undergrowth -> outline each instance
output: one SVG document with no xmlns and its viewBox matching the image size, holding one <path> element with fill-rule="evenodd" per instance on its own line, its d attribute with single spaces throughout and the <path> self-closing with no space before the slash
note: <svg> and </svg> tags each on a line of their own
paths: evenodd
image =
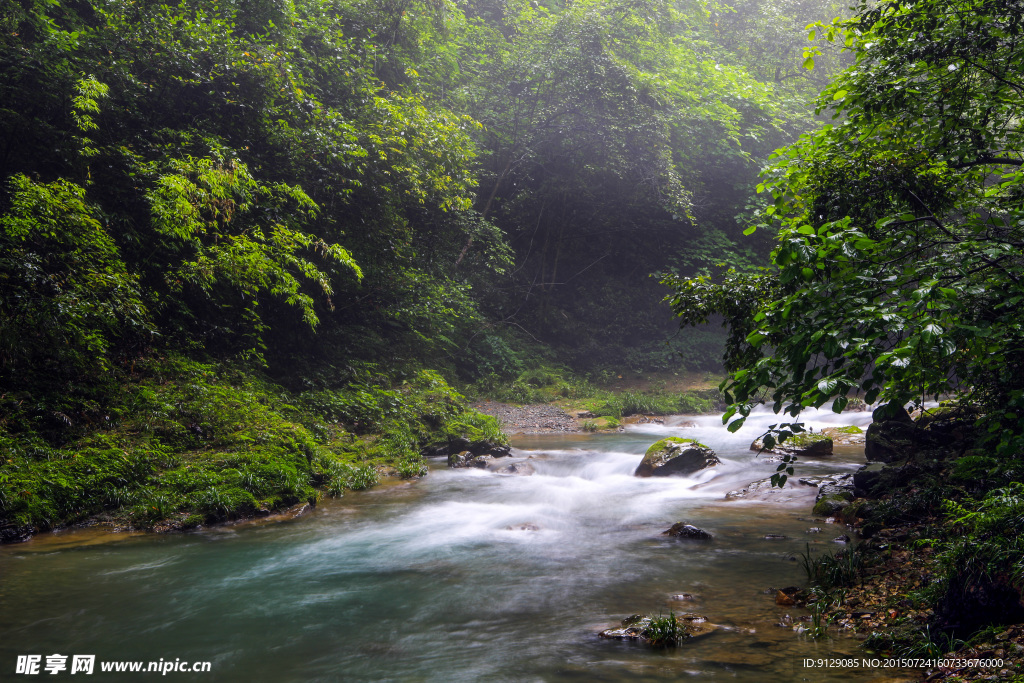
<svg viewBox="0 0 1024 683">
<path fill-rule="evenodd" d="M 92 407 L 97 416 L 89 422 L 81 410 L 47 430 L 39 429 L 45 416 L 28 393 L 0 398 L 0 453 L 0 525 L 30 526 L 44 530 L 102 514 L 117 522 L 146 528 L 162 522 L 184 527 L 255 515 L 376 485 L 382 472 L 408 478 L 426 474 L 421 449 L 457 438 L 505 443 L 497 421 L 468 408 L 464 398 L 434 372 L 421 371 L 399 384 L 350 383 L 341 387 L 293 394 L 260 374 L 236 366 L 197 362 L 175 356 L 136 364 L 120 385 Z"/>
</svg>

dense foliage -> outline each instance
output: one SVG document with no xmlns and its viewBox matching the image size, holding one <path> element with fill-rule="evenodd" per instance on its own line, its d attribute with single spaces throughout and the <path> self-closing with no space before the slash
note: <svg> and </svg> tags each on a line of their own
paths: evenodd
<svg viewBox="0 0 1024 683">
<path fill-rule="evenodd" d="M 707 278 L 675 281 L 679 289 L 672 303 L 686 322 L 704 321 L 712 311 L 725 314 L 731 327 L 728 361 L 733 374 L 726 384 L 737 429 L 753 404 L 765 400 L 795 418 L 804 407 L 831 404 L 840 412 L 852 394 L 863 391 L 866 401 L 903 404 L 955 394 L 980 408 L 987 434 L 1015 453 L 1023 422 L 1018 418 L 1024 398 L 1021 318 L 1024 173 L 1024 140 L 1020 133 L 1022 74 L 1021 3 L 928 1 L 864 4 L 852 20 L 818 25 L 814 31 L 845 45 L 857 60 L 822 92 L 818 107 L 837 120 L 779 152 L 758 189 L 772 196 L 761 214 L 762 225 L 780 229 L 770 268 L 759 274 L 728 273 L 720 283 Z"/>
<path fill-rule="evenodd" d="M 452 431 L 494 430 L 471 411 L 427 420 L 387 411 L 426 391 L 415 382 L 428 367 L 485 390 L 545 364 L 594 371 L 713 367 L 721 339 L 712 331 L 670 341 L 672 324 L 653 271 L 695 275 L 722 259 L 749 266 L 771 239 L 739 247 L 735 215 L 745 211 L 761 158 L 813 124 L 806 104 L 816 85 L 793 66 L 804 59 L 800 26 L 835 13 L 827 2 L 633 3 L 604 0 L 542 5 L 523 1 L 320 0 L 206 2 L 3 0 L 0 9 L 0 432 L 7 452 L 0 523 L 14 519 L 44 527 L 167 493 L 176 512 L 212 510 L 189 488 L 164 489 L 171 471 L 210 469 L 209 487 L 233 502 L 213 506 L 238 513 L 283 505 L 331 485 L 309 456 L 335 444 L 308 425 L 332 419 L 360 439 L 378 439 L 363 463 L 411 474 L 422 467 L 417 448 Z M 265 424 L 280 449 L 252 454 L 249 431 L 176 414 L 186 407 L 198 414 L 219 407 L 242 423 Z M 237 484 L 264 455 L 295 477 L 254 491 Z M 673 397 L 639 395 L 603 402 L 610 417 L 652 403 L 667 411 Z M 117 481 L 135 497 L 97 498 L 84 485 L 105 492 Z M 229 391 L 211 385 L 227 367 L 240 374 Z M 834 71 L 842 61 L 819 40 L 822 64 Z M 266 407 L 269 395 L 285 396 L 300 412 Z M 121 448 L 131 467 L 123 473 L 111 448 Z M 125 406 L 152 388 L 135 415 Z M 160 390 L 149 384 L 158 365 Z M 177 437 L 194 428 L 197 441 Z"/>
</svg>

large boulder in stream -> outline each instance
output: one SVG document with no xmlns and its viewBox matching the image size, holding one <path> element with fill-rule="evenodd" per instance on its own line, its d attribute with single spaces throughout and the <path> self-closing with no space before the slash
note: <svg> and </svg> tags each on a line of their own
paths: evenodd
<svg viewBox="0 0 1024 683">
<path fill-rule="evenodd" d="M 677 437 L 669 437 L 657 442 L 648 449 L 642 461 L 633 475 L 640 477 L 663 476 L 687 476 L 720 463 L 719 459 L 712 449 L 692 439 Z"/>
</svg>

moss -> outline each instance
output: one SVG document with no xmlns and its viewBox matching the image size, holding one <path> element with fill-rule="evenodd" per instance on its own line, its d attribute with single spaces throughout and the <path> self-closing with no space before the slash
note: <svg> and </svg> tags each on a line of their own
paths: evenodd
<svg viewBox="0 0 1024 683">
<path fill-rule="evenodd" d="M 819 433 L 802 432 L 804 433 L 795 434 L 786 440 L 785 445 L 798 448 L 805 448 L 813 444 L 829 440 L 832 440 L 827 435 Z"/>
<path fill-rule="evenodd" d="M 833 431 L 839 434 L 863 434 L 864 430 L 854 424 L 849 426 L 830 428 Z"/>
<path fill-rule="evenodd" d="M 620 417 L 638 414 L 650 415 L 699 414 L 714 412 L 722 407 L 721 397 L 717 390 L 712 392 L 700 390 L 688 392 L 676 393 L 661 391 L 638 392 L 628 391 L 609 397 L 603 404 L 591 409 L 598 415 Z"/>
<path fill-rule="evenodd" d="M 695 447 L 700 448 L 708 448 L 705 445 L 693 439 L 678 437 L 667 437 L 651 445 L 645 453 L 645 457 L 651 455 L 668 448 L 673 444 L 691 444 Z"/>
<path fill-rule="evenodd" d="M 824 495 L 820 498 L 813 507 L 812 514 L 820 516 L 831 516 L 836 514 L 848 506 L 853 498 L 852 494 L 848 492 L 841 492 Z"/>
<path fill-rule="evenodd" d="M 477 413 L 436 373 L 421 370 L 404 383 L 392 387 L 361 384 L 295 395 L 250 368 L 205 363 L 174 357 L 144 364 L 140 373 L 122 386 L 109 403 L 98 408 L 109 417 L 101 428 L 83 429 L 79 436 L 57 445 L 22 423 L 17 431 L 0 425 L 0 521 L 49 529 L 103 513 L 122 523 L 148 528 L 169 519 L 188 526 L 251 516 L 262 510 L 277 510 L 305 501 L 314 502 L 325 493 L 334 496 L 375 485 L 382 469 L 407 478 L 426 473 L 421 447 L 458 435 L 472 440 L 507 441 L 494 418 Z"/>
</svg>

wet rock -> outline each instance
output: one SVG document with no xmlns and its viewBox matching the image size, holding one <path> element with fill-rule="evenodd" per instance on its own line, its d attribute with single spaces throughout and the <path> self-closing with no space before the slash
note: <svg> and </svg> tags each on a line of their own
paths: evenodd
<svg viewBox="0 0 1024 683">
<path fill-rule="evenodd" d="M 844 534 L 833 539 L 833 543 L 846 544 L 851 543 L 851 539 L 848 535 Z"/>
<path fill-rule="evenodd" d="M 677 437 L 669 437 L 657 442 L 648 449 L 642 461 L 635 471 L 634 476 L 642 477 L 678 475 L 683 476 L 693 474 L 703 469 L 718 465 L 720 461 L 713 450 L 694 440 Z"/>
<path fill-rule="evenodd" d="M 673 524 L 671 528 L 661 534 L 681 539 L 709 541 L 713 539 L 713 535 L 708 532 L 692 525 L 681 522 Z"/>
<path fill-rule="evenodd" d="M 525 523 L 523 524 L 506 526 L 506 530 L 519 531 L 539 531 L 540 529 L 538 526 L 532 523 Z"/>
<path fill-rule="evenodd" d="M 677 593 L 679 594 L 674 594 L 669 597 L 670 600 L 680 602 L 687 602 L 696 601 L 697 597 L 692 594 L 688 593 Z"/>
<path fill-rule="evenodd" d="M 603 630 L 598 635 L 603 638 L 638 641 L 650 644 L 653 634 L 650 628 L 654 619 L 650 616 L 634 614 L 622 621 L 619 626 Z M 701 615 L 692 613 L 674 615 L 678 629 L 677 635 L 680 640 L 685 640 L 704 635 L 716 630 L 716 626 L 708 622 L 707 618 Z M 680 644 L 676 642 L 667 644 Z"/>
<path fill-rule="evenodd" d="M 762 451 L 770 453 L 787 454 L 809 457 L 816 457 L 832 455 L 834 442 L 832 438 L 822 433 L 805 432 L 791 436 L 785 442 L 776 444 L 771 448 L 765 448 L 762 439 L 757 439 L 751 444 L 750 451 Z"/>
<path fill-rule="evenodd" d="M 293 518 L 297 518 L 306 514 L 312 511 L 313 507 L 310 503 L 300 503 L 293 506 L 282 513 L 285 516 Z"/>
<path fill-rule="evenodd" d="M 11 523 L 6 524 L 0 524 L 0 544 L 15 543 L 24 542 L 30 539 L 37 531 L 32 525 L 18 525 Z"/>
<path fill-rule="evenodd" d="M 535 469 L 529 462 L 521 462 L 511 463 L 495 470 L 497 473 L 501 474 L 523 476 L 530 476 L 535 473 Z"/>
<path fill-rule="evenodd" d="M 853 473 L 834 473 L 834 474 L 804 477 L 800 478 L 799 482 L 804 484 L 818 487 L 820 496 L 843 491 L 853 491 Z"/>
<path fill-rule="evenodd" d="M 821 496 L 820 494 L 813 508 L 813 513 L 817 515 L 828 516 L 836 515 L 849 505 L 854 497 L 852 493 L 847 491 L 842 491 Z"/>
<path fill-rule="evenodd" d="M 453 468 L 477 468 L 484 469 L 489 467 L 495 459 L 489 455 L 478 456 L 469 451 L 460 451 L 462 452 L 452 454 L 448 456 L 448 467 Z"/>
<path fill-rule="evenodd" d="M 448 466 L 452 468 L 472 467 L 471 462 L 474 458 L 473 454 L 469 451 L 461 451 L 463 452 L 453 453 L 448 456 Z"/>
<path fill-rule="evenodd" d="M 468 452 L 475 456 L 488 455 L 492 457 L 508 457 L 511 453 L 511 447 L 494 441 L 484 440 L 478 440 L 472 441 L 464 437 L 458 436 L 449 438 L 447 443 L 439 445 L 432 445 L 422 448 L 420 452 L 426 457 L 448 457 L 449 461 L 452 455 Z"/>
<path fill-rule="evenodd" d="M 862 495 L 869 494 L 881 478 L 886 465 L 880 462 L 874 462 L 866 465 L 853 474 L 853 481 L 855 493 Z"/>
<path fill-rule="evenodd" d="M 743 488 L 728 492 L 725 497 L 726 500 L 754 500 L 765 501 L 770 500 L 775 503 L 800 502 L 807 501 L 813 494 L 815 488 L 790 479 L 782 488 L 772 486 L 770 477 L 750 483 Z"/>
</svg>

